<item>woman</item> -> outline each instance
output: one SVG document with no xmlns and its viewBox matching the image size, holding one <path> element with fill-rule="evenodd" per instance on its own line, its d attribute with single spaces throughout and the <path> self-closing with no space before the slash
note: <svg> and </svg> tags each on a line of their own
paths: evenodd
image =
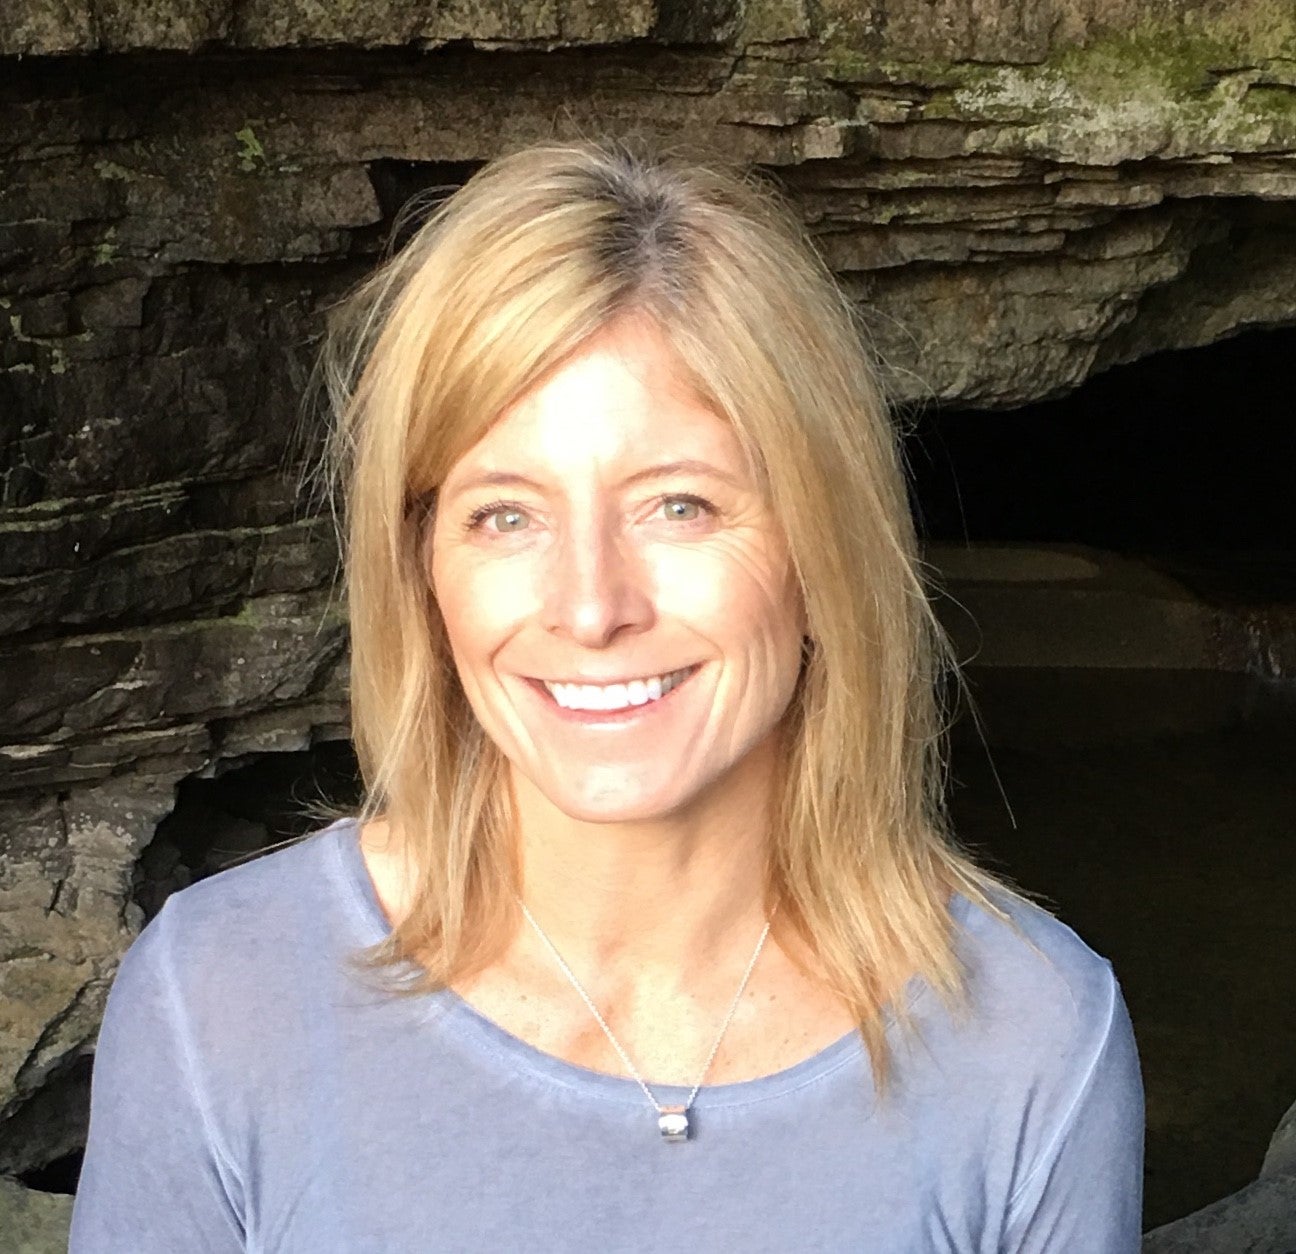
<svg viewBox="0 0 1296 1254">
<path fill-rule="evenodd" d="M 1132 1031 L 1111 969 L 1066 928 L 977 869 L 946 837 L 941 810 L 940 633 L 924 596 L 897 449 L 845 298 L 772 197 L 736 176 L 607 143 L 525 148 L 480 170 L 351 301 L 336 337 L 337 451 L 347 491 L 353 721 L 368 797 L 359 816 L 173 895 L 123 959 L 99 1039 L 89 1145 L 73 1223 L 73 1251 L 659 1250 L 1134 1251 L 1139 1229 L 1143 1105 Z"/>
</svg>

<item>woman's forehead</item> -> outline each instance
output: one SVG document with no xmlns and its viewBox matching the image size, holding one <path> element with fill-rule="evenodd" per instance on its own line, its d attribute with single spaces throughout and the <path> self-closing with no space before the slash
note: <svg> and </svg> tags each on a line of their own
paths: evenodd
<svg viewBox="0 0 1296 1254">
<path fill-rule="evenodd" d="M 673 355 L 657 337 L 631 332 L 622 336 L 604 334 L 593 340 L 511 404 L 452 468 L 445 487 L 453 489 L 460 479 L 510 471 L 613 475 L 636 475 L 654 464 L 688 463 L 693 472 L 708 465 L 726 477 L 751 479 L 742 445 L 732 425 L 707 405 L 681 376 Z"/>
</svg>

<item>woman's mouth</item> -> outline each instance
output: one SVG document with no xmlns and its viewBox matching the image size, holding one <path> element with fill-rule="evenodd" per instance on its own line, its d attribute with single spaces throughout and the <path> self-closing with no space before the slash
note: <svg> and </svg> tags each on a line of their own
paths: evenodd
<svg viewBox="0 0 1296 1254">
<path fill-rule="evenodd" d="M 533 680 L 532 683 L 544 690 L 557 705 L 566 711 L 605 714 L 614 714 L 659 702 L 690 678 L 700 667 L 699 663 L 670 672 L 601 685 L 580 682 L 544 681 Z"/>
</svg>

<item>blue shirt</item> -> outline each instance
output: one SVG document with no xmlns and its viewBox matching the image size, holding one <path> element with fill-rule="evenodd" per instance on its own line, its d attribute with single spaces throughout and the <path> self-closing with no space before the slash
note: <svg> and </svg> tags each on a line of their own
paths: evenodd
<svg viewBox="0 0 1296 1254">
<path fill-rule="evenodd" d="M 635 1081 L 567 1063 L 506 1032 L 451 991 L 399 999 L 359 980 L 343 960 L 390 931 L 363 862 L 355 821 L 343 820 L 297 844 L 175 892 L 127 951 L 110 994 L 95 1061 L 88 1145 L 73 1217 L 70 1254 L 332 1254 L 452 1251 L 806 1251 L 1131 1254 L 1140 1247 L 1143 1097 L 1131 1024 L 1110 966 L 1045 911 L 1007 900 L 1023 935 L 957 897 L 953 906 L 973 1013 L 959 1022 L 917 976 L 905 991 L 921 1037 L 909 1043 L 890 1025 L 896 1049 L 893 1087 L 878 1100 L 862 1044 L 853 1032 L 790 1068 L 752 1080 L 704 1086 L 693 1105 L 695 1136 L 682 1144 L 662 1141 L 653 1110 Z M 683 1104 L 687 1089 L 655 1085 L 659 1102 Z"/>
</svg>

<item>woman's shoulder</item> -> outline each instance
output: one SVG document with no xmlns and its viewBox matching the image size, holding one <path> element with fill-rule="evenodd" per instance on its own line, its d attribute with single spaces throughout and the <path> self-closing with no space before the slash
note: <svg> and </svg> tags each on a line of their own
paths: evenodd
<svg viewBox="0 0 1296 1254">
<path fill-rule="evenodd" d="M 234 865 L 170 895 L 126 949 L 110 986 L 100 1032 L 96 1080 L 108 1092 L 131 1085 L 132 1066 L 152 1069 L 150 1092 L 170 1092 L 180 1109 L 197 1094 L 223 1142 L 234 1145 L 259 1109 L 273 1109 L 295 1054 L 338 999 L 334 981 L 338 955 L 358 934 L 348 908 L 338 842 L 347 835 L 343 823 L 335 823 L 249 862 Z"/>
<path fill-rule="evenodd" d="M 277 955 L 282 961 L 309 948 L 302 943 L 338 912 L 339 890 L 335 846 L 355 820 L 341 819 L 249 861 L 231 866 L 170 894 L 157 914 L 149 920 L 123 957 L 122 967 L 165 961 L 176 975 L 201 971 L 207 978 L 226 971 L 233 980 L 254 963 L 264 975 Z"/>
<path fill-rule="evenodd" d="M 998 965 L 1023 978 L 1038 970 L 1039 959 L 1048 959 L 1043 970 L 1070 984 L 1103 983 L 1110 971 L 1110 962 L 1098 953 L 1070 926 L 1045 907 L 1004 886 L 993 884 L 986 891 L 988 907 L 959 894 L 952 899 L 951 912 L 966 958 L 976 963 Z"/>
<path fill-rule="evenodd" d="M 1091 1052 L 1100 1048 L 1125 1008 L 1111 963 L 1092 948 L 1076 931 L 1044 908 L 1007 889 L 995 885 L 987 893 L 988 907 L 957 895 L 950 906 L 956 930 L 956 948 L 962 964 L 970 1007 L 976 1020 L 991 1037 L 1010 1037 L 1034 1049 Z"/>
</svg>

